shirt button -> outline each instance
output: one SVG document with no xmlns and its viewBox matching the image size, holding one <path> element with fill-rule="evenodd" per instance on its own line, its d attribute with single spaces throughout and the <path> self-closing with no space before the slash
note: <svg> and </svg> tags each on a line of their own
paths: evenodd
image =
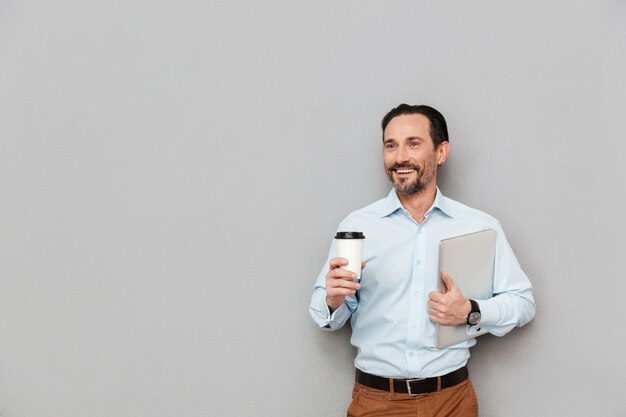
<svg viewBox="0 0 626 417">
<path fill-rule="evenodd" d="M 418 266 L 421 265 L 421 260 L 417 260 L 417 264 Z"/>
<path fill-rule="evenodd" d="M 416 327 L 416 323 L 412 323 L 411 326 L 411 327 L 415 328 Z"/>
<path fill-rule="evenodd" d="M 413 352 L 411 352 L 413 351 L 409 352 L 409 356 L 412 357 L 413 356 Z"/>
</svg>

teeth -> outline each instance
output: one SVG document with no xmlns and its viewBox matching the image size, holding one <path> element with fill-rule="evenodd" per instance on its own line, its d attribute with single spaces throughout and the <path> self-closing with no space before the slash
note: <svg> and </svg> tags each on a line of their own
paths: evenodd
<svg viewBox="0 0 626 417">
<path fill-rule="evenodd" d="M 398 173 L 403 174 L 409 173 L 414 171 L 414 169 L 399 169 L 395 171 Z"/>
</svg>

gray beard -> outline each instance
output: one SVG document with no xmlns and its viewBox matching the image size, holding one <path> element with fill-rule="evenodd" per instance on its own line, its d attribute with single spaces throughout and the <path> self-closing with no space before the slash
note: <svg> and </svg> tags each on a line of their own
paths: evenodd
<svg viewBox="0 0 626 417">
<path fill-rule="evenodd" d="M 420 193 L 426 189 L 427 184 L 431 182 L 434 178 L 437 167 L 435 166 L 431 168 L 435 171 L 429 171 L 429 166 L 425 166 L 426 174 L 419 166 L 410 164 L 412 165 L 404 165 L 402 166 L 412 168 L 416 170 L 416 177 L 415 181 L 411 182 L 407 179 L 401 182 L 395 182 L 392 172 L 388 170 L 386 172 L 388 177 L 393 184 L 396 191 L 401 195 L 408 196 Z M 399 168 L 398 164 L 390 167 L 390 169 Z"/>
<path fill-rule="evenodd" d="M 422 192 L 425 188 L 425 184 L 424 184 L 418 179 L 414 180 L 416 181 L 410 183 L 406 181 L 399 183 L 394 182 L 394 187 L 397 192 L 405 196 L 408 196 Z"/>
</svg>

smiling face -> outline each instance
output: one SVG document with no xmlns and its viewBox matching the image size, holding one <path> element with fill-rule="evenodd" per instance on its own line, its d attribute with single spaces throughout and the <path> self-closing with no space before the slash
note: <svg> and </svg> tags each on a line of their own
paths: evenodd
<svg viewBox="0 0 626 417">
<path fill-rule="evenodd" d="M 447 157 L 449 143 L 445 141 L 435 148 L 431 135 L 429 118 L 421 114 L 409 114 L 395 117 L 390 121 L 383 133 L 383 151 L 385 170 L 398 193 L 407 196 L 420 193 L 426 189 L 436 187 L 436 181 L 437 167 L 444 162 Z"/>
</svg>

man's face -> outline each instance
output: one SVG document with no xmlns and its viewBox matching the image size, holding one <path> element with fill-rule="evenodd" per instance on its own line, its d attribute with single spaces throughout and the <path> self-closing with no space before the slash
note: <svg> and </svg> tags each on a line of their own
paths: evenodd
<svg viewBox="0 0 626 417">
<path fill-rule="evenodd" d="M 393 183 L 397 192 L 406 196 L 422 192 L 428 185 L 436 181 L 437 166 L 443 162 L 447 156 L 448 142 L 444 142 L 435 148 L 430 132 L 430 124 L 428 118 L 421 114 L 400 115 L 392 119 L 383 132 L 383 150 L 385 170 L 389 178 Z"/>
</svg>

